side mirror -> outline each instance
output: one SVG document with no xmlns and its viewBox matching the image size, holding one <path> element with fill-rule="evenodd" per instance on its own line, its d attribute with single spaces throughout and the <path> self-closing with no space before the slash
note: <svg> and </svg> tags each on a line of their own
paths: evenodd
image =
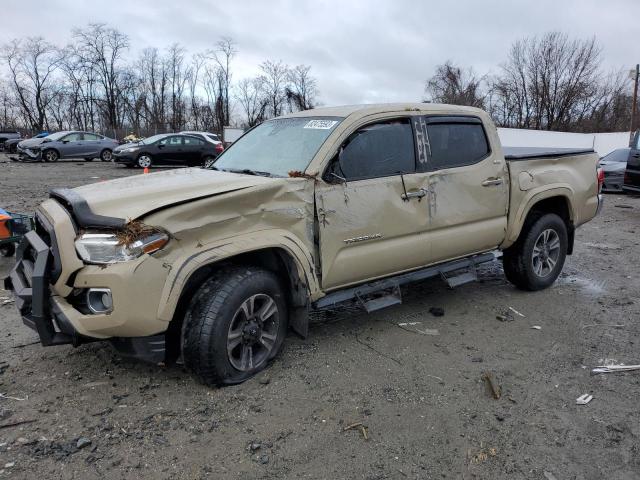
<svg viewBox="0 0 640 480">
<path fill-rule="evenodd" d="M 62 140 L 62 143 L 65 144 L 69 143 L 69 140 Z"/>
</svg>

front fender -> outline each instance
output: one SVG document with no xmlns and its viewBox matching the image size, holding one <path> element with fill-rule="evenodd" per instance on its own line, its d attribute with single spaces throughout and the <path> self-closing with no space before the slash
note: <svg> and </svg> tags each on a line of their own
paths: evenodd
<svg viewBox="0 0 640 480">
<path fill-rule="evenodd" d="M 190 277 L 201 267 L 220 262 L 238 255 L 271 248 L 279 248 L 288 252 L 295 261 L 300 279 L 304 279 L 313 297 L 319 290 L 319 282 L 315 274 L 314 261 L 311 253 L 299 239 L 286 230 L 274 229 L 258 231 L 220 240 L 213 243 L 202 246 L 200 251 L 193 251 L 180 257 L 172 263 L 171 271 L 166 280 L 161 297 L 158 313 L 159 318 L 170 321 L 173 316 L 182 292 Z"/>
</svg>

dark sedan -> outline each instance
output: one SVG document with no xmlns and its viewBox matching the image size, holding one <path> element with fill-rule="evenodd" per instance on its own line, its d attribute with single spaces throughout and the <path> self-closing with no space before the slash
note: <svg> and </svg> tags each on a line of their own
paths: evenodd
<svg viewBox="0 0 640 480">
<path fill-rule="evenodd" d="M 636 195 L 640 194 L 640 131 L 636 131 L 629 154 L 627 165 L 624 178 L 623 190 L 628 193 Z"/>
<path fill-rule="evenodd" d="M 620 148 L 611 152 L 602 158 L 599 163 L 603 170 L 605 175 L 605 178 L 602 190 L 604 192 L 612 192 L 619 193 L 623 192 L 623 183 L 625 171 L 631 148 Z"/>
<path fill-rule="evenodd" d="M 196 166 L 212 164 L 218 154 L 215 145 L 193 135 L 177 134 L 161 134 L 150 137 L 139 142 L 122 145 L 116 148 L 113 153 L 114 162 L 124 164 L 129 167 L 136 166 L 143 168 L 151 167 L 153 165 L 177 165 Z"/>
</svg>

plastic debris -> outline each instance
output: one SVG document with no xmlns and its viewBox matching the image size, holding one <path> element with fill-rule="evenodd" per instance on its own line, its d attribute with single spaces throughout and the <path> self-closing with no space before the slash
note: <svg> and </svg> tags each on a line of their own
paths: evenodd
<svg viewBox="0 0 640 480">
<path fill-rule="evenodd" d="M 512 307 L 508 307 L 509 310 L 519 316 L 525 318 L 525 315 L 516 310 Z"/>
<path fill-rule="evenodd" d="M 629 371 L 640 370 L 640 365 L 628 365 L 621 364 L 617 365 L 607 365 L 597 366 L 591 370 L 591 374 L 610 373 L 618 372 L 623 371 Z"/>
<path fill-rule="evenodd" d="M 535 326 L 531 326 L 531 329 L 540 330 L 541 330 L 542 327 L 537 325 L 533 325 Z"/>
<path fill-rule="evenodd" d="M 585 393 L 577 398 L 576 400 L 576 404 L 579 405 L 585 405 L 589 403 L 593 398 L 593 396 Z"/>
</svg>

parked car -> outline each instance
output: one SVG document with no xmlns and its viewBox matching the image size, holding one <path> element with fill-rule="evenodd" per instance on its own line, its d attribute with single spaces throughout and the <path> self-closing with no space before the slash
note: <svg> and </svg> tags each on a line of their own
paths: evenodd
<svg viewBox="0 0 640 480">
<path fill-rule="evenodd" d="M 224 145 L 217 134 L 212 133 L 208 132 L 190 131 L 182 131 L 181 134 L 186 134 L 196 136 L 203 139 L 209 143 L 213 144 L 215 146 L 216 156 L 224 151 Z"/>
<path fill-rule="evenodd" d="M 218 155 L 215 144 L 204 140 L 201 136 L 180 134 L 160 134 L 144 139 L 139 142 L 122 145 L 114 149 L 114 162 L 123 164 L 129 167 L 149 168 L 155 165 L 181 165 L 192 166 L 211 165 Z"/>
<path fill-rule="evenodd" d="M 600 159 L 599 164 L 602 168 L 604 172 L 605 178 L 603 186 L 603 192 L 618 193 L 623 192 L 623 181 L 626 168 L 631 149 L 629 148 L 620 148 L 611 152 Z"/>
<path fill-rule="evenodd" d="M 624 176 L 623 191 L 636 195 L 640 193 L 640 131 L 637 131 L 632 142 L 632 146 L 630 150 L 625 173 Z"/>
<path fill-rule="evenodd" d="M 45 137 L 27 140 L 19 143 L 17 148 L 22 160 L 29 161 L 37 161 L 54 162 L 62 158 L 84 158 L 87 162 L 99 157 L 103 161 L 112 161 L 112 151 L 119 145 L 116 140 L 95 133 L 78 131 L 64 131 L 51 134 Z"/>
<path fill-rule="evenodd" d="M 21 138 L 21 134 L 17 131 L 13 130 L 0 130 L 0 150 L 6 150 L 6 142 L 10 140 L 18 140 Z"/>
<path fill-rule="evenodd" d="M 9 153 L 17 153 L 18 149 L 17 148 L 19 143 L 25 141 L 20 138 L 13 139 L 5 141 L 5 151 Z M 34 140 L 40 139 L 45 137 L 50 134 L 47 132 L 41 132 L 41 133 L 27 140 L 36 139 Z"/>
<path fill-rule="evenodd" d="M 323 108 L 295 113 L 261 123 L 228 148 L 209 169 L 195 168 L 133 176 L 72 189 L 57 189 L 36 211 L 36 231 L 28 233 L 18 249 L 17 261 L 4 285 L 13 292 L 24 323 L 37 331 L 43 346 L 109 340 L 119 351 L 155 362 L 170 362 L 181 356 L 188 367 L 207 384 L 240 384 L 262 369 L 278 354 L 289 328 L 306 337 L 310 311 L 331 308 L 343 301 L 358 301 L 367 312 L 400 303 L 399 285 L 440 275 L 452 287 L 475 279 L 477 265 L 497 259 L 493 252 L 501 249 L 506 278 L 520 289 L 534 291 L 549 287 L 561 273 L 566 256 L 572 254 L 576 228 L 595 217 L 602 204 L 602 176 L 593 150 L 502 151 L 496 128 L 486 112 L 470 107 L 417 103 Z M 128 154 L 137 159 L 151 144 L 180 145 L 186 136 L 164 135 Z"/>
</svg>

